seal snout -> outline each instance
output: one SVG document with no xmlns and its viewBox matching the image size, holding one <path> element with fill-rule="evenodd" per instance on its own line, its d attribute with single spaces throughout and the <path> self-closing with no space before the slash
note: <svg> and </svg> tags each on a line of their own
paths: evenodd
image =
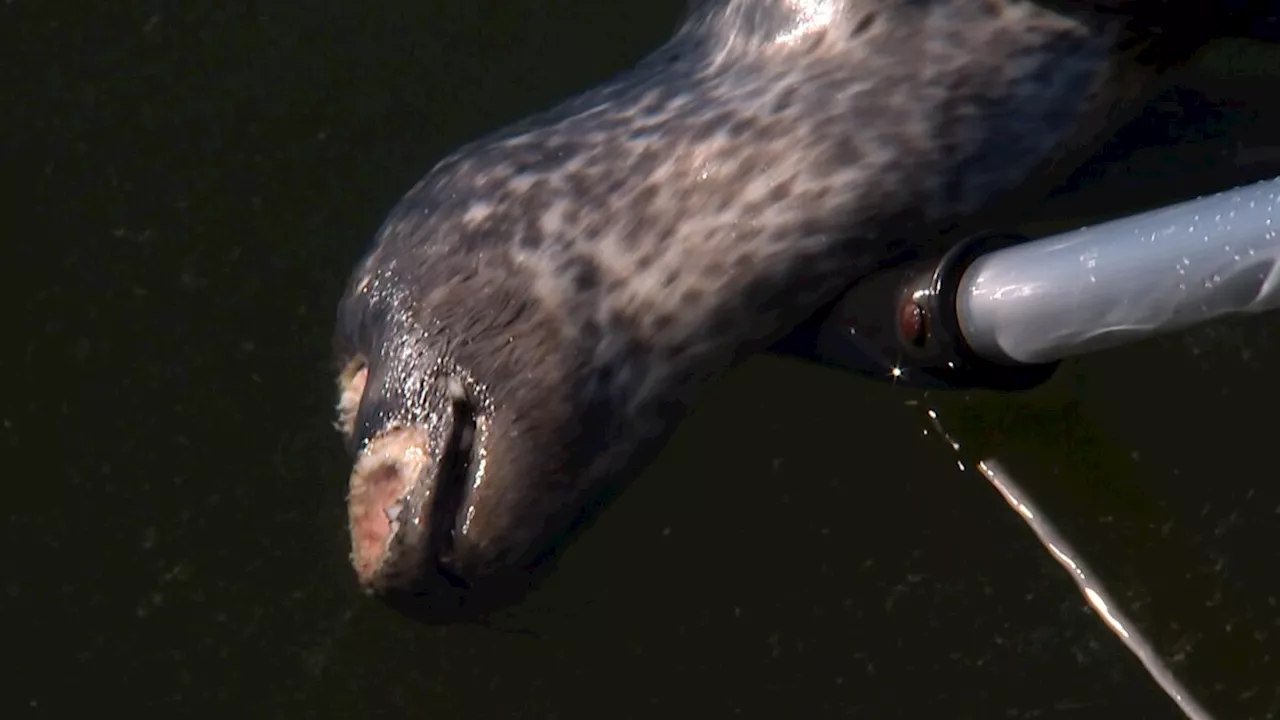
<svg viewBox="0 0 1280 720">
<path fill-rule="evenodd" d="M 459 507 L 467 501 L 475 432 L 475 418 L 460 380 L 446 372 L 397 369 L 379 352 L 371 363 L 361 354 L 347 361 L 338 375 L 337 429 L 343 433 L 354 456 L 347 495 L 351 563 L 363 590 L 379 595 L 403 590 L 422 595 L 448 594 L 459 582 L 445 567 L 451 554 Z"/>
</svg>

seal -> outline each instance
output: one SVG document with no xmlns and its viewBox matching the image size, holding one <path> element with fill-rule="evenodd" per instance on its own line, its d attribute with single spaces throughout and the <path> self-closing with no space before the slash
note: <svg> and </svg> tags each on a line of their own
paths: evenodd
<svg viewBox="0 0 1280 720">
<path fill-rule="evenodd" d="M 556 107 L 459 149 L 439 163 L 392 210 L 340 302 L 335 345 L 339 370 L 338 424 L 355 458 L 348 494 L 352 560 L 361 587 L 429 621 L 472 617 L 520 598 L 568 540 L 645 467 L 708 380 L 782 337 L 860 276 L 899 255 L 938 247 L 952 230 L 977 224 L 1039 196 L 1155 86 L 1150 81 L 1243 16 L 1219 3 L 1184 4 L 1174 12 L 1159 2 L 1012 0 L 711 0 L 695 4 L 671 40 L 633 69 Z"/>
</svg>

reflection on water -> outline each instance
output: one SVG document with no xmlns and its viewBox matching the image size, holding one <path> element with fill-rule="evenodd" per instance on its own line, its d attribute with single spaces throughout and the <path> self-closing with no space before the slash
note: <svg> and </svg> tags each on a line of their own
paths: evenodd
<svg viewBox="0 0 1280 720">
<path fill-rule="evenodd" d="M 1210 720 L 1210 716 L 1192 696 L 1140 629 L 1129 621 L 1110 593 L 1097 579 L 1066 538 L 1060 534 L 1046 515 L 1040 511 L 1022 488 L 1003 468 L 996 458 L 978 461 L 975 467 L 1001 495 L 1008 505 L 1022 517 L 1051 556 L 1066 570 L 1096 614 L 1140 661 L 1151 677 L 1191 720 Z M 927 413 L 934 427 L 958 453 L 962 447 L 946 434 L 936 413 L 932 410 Z M 960 470 L 966 470 L 962 461 Z"/>
<path fill-rule="evenodd" d="M 1263 672 L 1274 672 L 1277 584 L 1265 568 L 1277 558 L 1266 538 L 1280 516 L 1280 495 L 1261 481 L 1268 425 L 1255 400 L 1276 391 L 1261 355 L 1276 352 L 1270 318 L 1266 316 L 1203 327 L 1189 333 L 1091 357 L 1073 365 L 1031 398 L 942 399 L 948 431 L 964 438 L 971 457 L 999 457 L 1055 524 L 1116 599 L 1109 604 L 1120 609 L 1195 697 L 1204 701 L 1213 717 L 1266 717 L 1276 700 Z"/>
<path fill-rule="evenodd" d="M 3 43 L 28 61 L 0 66 L 14 177 L 7 195 L 20 219 L 2 267 L 15 271 L 6 366 L 14 387 L 0 413 L 10 469 L 5 615 L 12 661 L 1 701 L 12 716 L 61 716 L 106 707 L 279 716 L 649 717 L 677 711 L 713 716 L 1036 717 L 1181 716 L 999 498 L 925 432 L 921 407 L 936 407 L 967 449 L 1002 460 L 1198 699 L 1218 717 L 1261 718 L 1280 712 L 1276 542 L 1280 487 L 1269 478 L 1276 336 L 1265 320 L 1226 323 L 1072 362 L 1047 386 L 1025 396 L 922 394 L 776 358 L 753 359 L 716 387 L 651 470 L 566 557 L 562 568 L 536 596 L 487 627 L 414 627 L 358 594 L 346 563 L 343 496 L 348 461 L 329 425 L 332 381 L 327 361 L 333 305 L 352 263 L 393 201 L 449 148 L 612 74 L 667 36 L 681 3 L 532 3 L 411 3 L 375 8 L 347 3 L 90 7 L 73 16 L 54 4 L 12 3 L 4 7 Z M 1084 170 L 1073 182 L 1095 195 L 1065 193 L 1043 209 L 1061 227 L 1179 198 L 1187 178 L 1224 188 L 1239 173 L 1278 174 L 1264 152 L 1278 117 L 1255 101 L 1264 83 L 1238 61 L 1206 97 L 1170 95 L 1154 106 L 1143 139 L 1158 149 Z M 1186 107 L 1199 107 L 1233 138 L 1202 129 L 1199 143 L 1160 135 Z"/>
</svg>

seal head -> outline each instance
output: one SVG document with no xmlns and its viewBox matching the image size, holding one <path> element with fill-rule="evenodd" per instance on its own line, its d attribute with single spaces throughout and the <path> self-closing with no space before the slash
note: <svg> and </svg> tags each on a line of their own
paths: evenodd
<svg viewBox="0 0 1280 720">
<path fill-rule="evenodd" d="M 705 382 L 784 335 L 861 275 L 896 257 L 940 244 L 946 233 L 1042 195 L 1075 158 L 1153 86 L 1146 80 L 1177 59 L 1151 55 L 1158 16 L 1134 14 L 1148 4 L 947 0 L 722 0 L 698 4 L 672 40 L 629 72 L 548 112 L 462 148 L 441 162 L 391 212 L 340 303 L 336 340 L 340 393 L 338 423 L 355 457 L 349 490 L 352 560 L 362 587 L 429 620 L 473 616 L 517 599 L 569 538 L 646 465 Z"/>
</svg>

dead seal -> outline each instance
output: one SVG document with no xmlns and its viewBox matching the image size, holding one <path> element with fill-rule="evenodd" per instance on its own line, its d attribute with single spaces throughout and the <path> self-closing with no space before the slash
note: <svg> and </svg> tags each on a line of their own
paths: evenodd
<svg viewBox="0 0 1280 720">
<path fill-rule="evenodd" d="M 785 334 L 860 276 L 904 250 L 941 242 L 946 228 L 964 227 L 1045 192 L 1052 178 L 1155 86 L 1149 81 L 1211 37 L 1257 20 L 1255 6 L 1241 10 L 1218 3 L 1096 2 L 993 0 L 713 0 L 697 4 L 671 40 L 630 71 L 559 106 L 456 151 L 431 170 L 390 213 L 340 302 L 336 340 L 340 393 L 338 423 L 355 458 L 348 495 L 353 564 L 362 587 L 429 620 L 473 615 L 516 599 L 565 540 L 645 466 L 707 381 Z"/>
</svg>

